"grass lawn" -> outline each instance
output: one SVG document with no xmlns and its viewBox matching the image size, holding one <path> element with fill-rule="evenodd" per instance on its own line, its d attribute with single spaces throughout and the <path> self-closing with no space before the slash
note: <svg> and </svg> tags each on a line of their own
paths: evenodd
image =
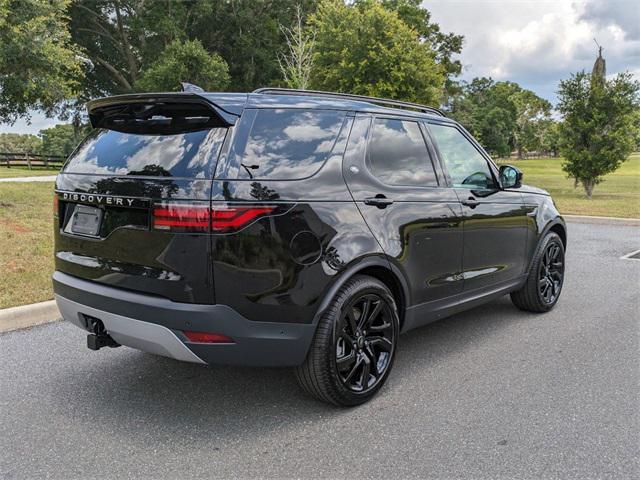
<svg viewBox="0 0 640 480">
<path fill-rule="evenodd" d="M 615 172 L 605 177 L 604 181 L 596 186 L 591 200 L 587 199 L 581 184 L 575 189 L 573 180 L 567 178 L 561 167 L 562 158 L 548 158 L 524 160 L 504 159 L 498 160 L 500 164 L 510 163 L 522 170 L 524 174 L 524 183 L 547 189 L 552 195 L 558 208 L 562 214 L 605 216 L 633 218 L 640 218 L 640 153 L 635 153 Z"/>
<path fill-rule="evenodd" d="M 5 166 L 0 165 L 0 178 L 8 178 L 23 177 L 32 176 L 53 175 L 57 175 L 59 169 L 51 169 L 53 168 L 46 169 L 43 167 L 34 167 L 30 170 L 26 167 L 14 167 L 8 168 Z"/>
<path fill-rule="evenodd" d="M 20 183 L 0 183 L 0 308 L 4 308 L 52 299 L 51 275 L 53 271 L 53 212 L 52 208 L 53 190 L 53 182 L 33 183 L 28 184 Z"/>
</svg>

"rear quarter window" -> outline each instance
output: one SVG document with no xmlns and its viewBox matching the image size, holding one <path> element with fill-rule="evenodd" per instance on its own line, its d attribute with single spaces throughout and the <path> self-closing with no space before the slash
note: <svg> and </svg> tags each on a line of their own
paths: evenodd
<svg viewBox="0 0 640 480">
<path fill-rule="evenodd" d="M 215 128 L 186 133 L 172 134 L 143 134 L 125 133 L 103 129 L 97 129 L 86 138 L 71 156 L 65 167 L 63 172 L 102 175 L 132 175 L 164 177 L 210 178 L 226 132 L 226 128 Z"/>
<path fill-rule="evenodd" d="M 316 173 L 322 166 L 334 146 L 345 117 L 345 112 L 328 110 L 272 109 L 250 109 L 245 111 L 239 123 L 233 144 L 230 150 L 228 160 L 216 175 L 218 178 L 262 180 L 286 180 L 306 178 Z"/>
</svg>

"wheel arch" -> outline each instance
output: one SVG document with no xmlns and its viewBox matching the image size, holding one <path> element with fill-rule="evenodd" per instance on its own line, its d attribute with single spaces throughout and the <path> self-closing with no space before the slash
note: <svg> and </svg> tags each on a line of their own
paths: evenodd
<svg viewBox="0 0 640 480">
<path fill-rule="evenodd" d="M 541 244 L 546 235 L 550 232 L 556 233 L 560 238 L 566 251 L 567 246 L 567 232 L 566 225 L 562 217 L 558 216 L 546 224 L 538 236 L 535 251 L 534 249 L 532 255 L 528 262 L 527 269 L 527 274 L 529 273 L 535 258 L 536 253 L 540 247 Z"/>
<path fill-rule="evenodd" d="M 375 257 L 368 257 L 352 265 L 343 271 L 333 283 L 324 295 L 313 320 L 314 325 L 317 325 L 318 321 L 329 305 L 331 301 L 341 287 L 350 279 L 356 275 L 366 275 L 377 279 L 387 286 L 396 300 L 401 330 L 404 322 L 406 309 L 408 305 L 409 297 L 409 289 L 401 274 L 397 271 L 397 267 L 393 266 L 386 258 L 379 256 Z"/>
<path fill-rule="evenodd" d="M 545 234 L 548 232 L 553 232 L 557 234 L 560 238 L 566 251 L 567 243 L 567 238 L 566 225 L 562 221 L 557 221 L 549 225 Z"/>
</svg>

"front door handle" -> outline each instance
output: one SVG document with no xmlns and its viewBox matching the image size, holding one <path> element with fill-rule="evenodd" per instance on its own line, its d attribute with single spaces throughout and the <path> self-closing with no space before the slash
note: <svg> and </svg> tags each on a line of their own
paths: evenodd
<svg viewBox="0 0 640 480">
<path fill-rule="evenodd" d="M 478 206 L 480 202 L 473 197 L 470 196 L 468 199 L 464 200 L 460 203 L 463 203 L 461 204 L 467 206 L 473 209 L 477 207 Z"/>
<path fill-rule="evenodd" d="M 378 208 L 383 209 L 390 205 L 394 203 L 393 200 L 386 198 L 384 195 L 380 194 L 375 197 L 366 198 L 364 201 L 365 205 L 375 206 Z"/>
</svg>

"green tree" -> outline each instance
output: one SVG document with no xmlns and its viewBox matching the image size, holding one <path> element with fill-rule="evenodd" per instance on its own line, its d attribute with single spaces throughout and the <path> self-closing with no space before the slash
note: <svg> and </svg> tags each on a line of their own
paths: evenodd
<svg viewBox="0 0 640 480">
<path fill-rule="evenodd" d="M 634 149 L 639 130 L 640 84 L 628 73 L 621 73 L 609 81 L 603 75 L 592 76 L 583 71 L 572 75 L 569 79 L 561 81 L 558 93 L 559 102 L 557 108 L 564 120 L 560 126 L 561 152 L 565 159 L 562 167 L 568 176 L 584 187 L 587 197 L 591 199 L 595 185 L 603 181 L 603 177 L 619 168 Z"/>
<path fill-rule="evenodd" d="M 71 41 L 68 26 L 67 9 L 69 4 L 69 0 L 0 0 L 0 122 L 12 123 L 19 117 L 28 117 L 30 109 L 38 109 L 49 115 L 55 114 L 60 103 L 76 95 L 84 74 L 81 52 Z"/>
<path fill-rule="evenodd" d="M 514 144 L 514 132 L 516 128 L 517 109 L 511 98 L 517 85 L 509 82 L 495 82 L 490 78 L 474 78 L 471 82 L 462 84 L 461 92 L 455 96 L 451 104 L 450 114 L 471 132 L 491 154 L 503 157 L 509 156 Z"/>
<path fill-rule="evenodd" d="M 79 131 L 71 124 L 59 124 L 46 129 L 40 130 L 39 134 L 41 138 L 41 146 L 38 152 L 45 155 L 60 156 L 68 156 L 76 147 L 80 142 L 91 130 L 90 126 L 86 124 L 82 125 Z"/>
<path fill-rule="evenodd" d="M 428 43 L 435 52 L 436 62 L 444 68 L 445 79 L 442 103 L 447 104 L 452 96 L 460 92 L 460 85 L 456 79 L 462 71 L 462 64 L 460 60 L 454 57 L 461 53 L 464 39 L 463 35 L 442 32 L 440 26 L 431 20 L 431 12 L 422 6 L 422 0 L 381 0 L 384 7 L 397 13 L 400 18 L 408 25 L 415 30 L 420 40 Z M 371 0 L 359 0 L 366 2 Z"/>
<path fill-rule="evenodd" d="M 539 122 L 539 127 L 542 133 L 541 136 L 541 150 L 546 153 L 556 157 L 558 156 L 560 147 L 560 124 L 559 122 L 549 118 Z"/>
<path fill-rule="evenodd" d="M 543 130 L 540 122 L 549 118 L 552 106 L 550 102 L 537 96 L 536 94 L 529 90 L 522 89 L 518 86 L 515 86 L 511 97 L 516 109 L 515 127 L 513 133 L 515 147 L 518 153 L 518 158 L 523 158 L 523 153 L 526 151 L 540 150 L 542 146 L 542 140 Z"/>
<path fill-rule="evenodd" d="M 293 26 L 296 22 L 296 6 L 300 6 L 303 13 L 307 16 L 315 11 L 317 0 L 257 0 L 253 1 L 243 0 L 204 0 L 195 3 L 188 28 L 189 36 L 200 40 L 207 50 L 219 53 L 227 62 L 230 68 L 231 83 L 234 91 L 249 91 L 259 87 L 284 84 L 276 52 L 286 51 L 286 37 L 279 26 Z"/>
<path fill-rule="evenodd" d="M 276 53 L 284 50 L 287 41 L 279 25 L 293 26 L 296 12 L 295 4 L 289 0 L 261 0 L 257 1 L 239 0 L 172 0 L 152 1 L 130 0 L 73 0 L 71 12 L 73 40 L 85 50 L 94 67 L 88 74 L 83 95 L 85 100 L 109 94 L 127 93 L 138 90 L 137 82 L 168 46 L 174 42 L 200 41 L 207 53 L 220 55 L 229 65 L 229 73 L 234 90 L 241 91 L 283 82 Z M 305 13 L 312 12 L 316 2 L 312 0 L 298 0 Z"/>
<path fill-rule="evenodd" d="M 378 2 L 366 2 L 348 6 L 340 0 L 328 0 L 320 3 L 317 10 L 310 18 L 310 23 L 316 34 L 316 45 L 311 82 L 312 87 L 323 90 L 369 95 L 413 101 L 434 105 L 438 105 L 445 78 L 443 68 L 435 62 L 436 55 L 427 42 L 419 41 L 415 31 L 399 18 L 398 13 L 387 10 Z"/>
<path fill-rule="evenodd" d="M 517 150 L 520 158 L 527 151 L 540 150 L 542 146 L 542 124 L 550 118 L 551 104 L 531 91 L 524 89 L 514 82 L 496 82 L 490 78 L 475 78 L 471 82 L 462 84 L 461 92 L 453 97 L 450 107 L 451 116 L 464 125 L 483 145 L 490 153 L 500 156 L 508 156 L 513 149 Z"/>
<path fill-rule="evenodd" d="M 175 91 L 180 90 L 180 82 L 186 82 L 195 84 L 208 91 L 225 90 L 229 83 L 228 65 L 218 54 L 209 54 L 198 40 L 184 42 L 176 41 L 169 44 L 156 61 L 145 70 L 135 85 L 138 90 L 149 91 Z"/>
<path fill-rule="evenodd" d="M 36 153 L 40 150 L 42 142 L 38 136 L 30 134 L 4 133 L 0 133 L 0 153 Z"/>
<path fill-rule="evenodd" d="M 84 85 L 83 100 L 111 94 L 129 93 L 137 90 L 137 83 L 143 73 L 150 65 L 158 60 L 164 50 L 173 42 L 189 40 L 188 30 L 191 26 L 194 12 L 202 2 L 175 0 L 149 1 L 133 0 L 73 0 L 70 12 L 71 20 L 70 27 L 73 40 L 82 47 L 93 64 L 93 68 L 87 74 L 87 80 Z M 213 19 L 207 18 L 210 28 Z"/>
</svg>

